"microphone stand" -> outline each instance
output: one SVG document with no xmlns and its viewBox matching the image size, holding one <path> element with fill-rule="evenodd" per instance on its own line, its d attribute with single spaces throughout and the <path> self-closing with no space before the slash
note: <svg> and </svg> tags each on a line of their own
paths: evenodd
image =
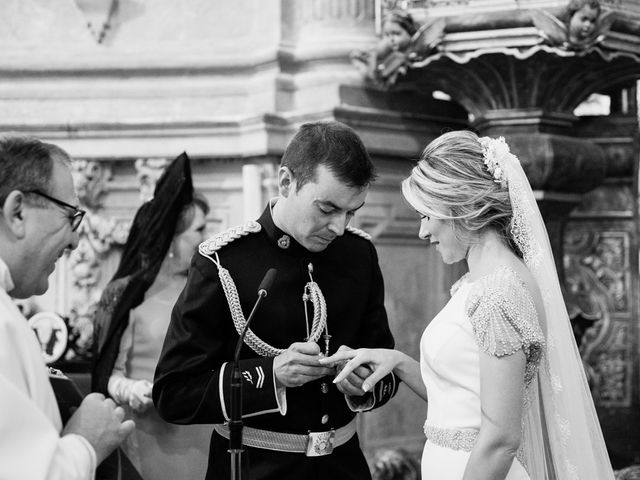
<svg viewBox="0 0 640 480">
<path fill-rule="evenodd" d="M 231 480 L 242 480 L 242 467 L 241 462 L 243 450 L 242 433 L 243 426 L 242 415 L 242 378 L 239 365 L 239 357 L 246 333 L 257 309 L 261 302 L 267 295 L 267 290 L 272 284 L 278 270 L 272 268 L 267 271 L 258 291 L 258 297 L 241 333 L 236 346 L 232 368 L 230 383 L 230 415 L 229 428 L 230 432 L 229 441 L 229 447 L 228 451 L 231 456 Z"/>
<path fill-rule="evenodd" d="M 231 480 L 242 480 L 241 459 L 243 451 L 242 444 L 242 431 L 243 427 L 242 414 L 242 379 L 239 364 L 239 353 L 250 322 L 258 306 L 263 298 L 267 296 L 264 289 L 259 291 L 258 298 L 248 318 L 236 347 L 232 368 L 230 388 L 230 400 L 231 398 L 229 428 L 230 432 L 229 443 L 229 452 L 231 455 Z"/>
</svg>

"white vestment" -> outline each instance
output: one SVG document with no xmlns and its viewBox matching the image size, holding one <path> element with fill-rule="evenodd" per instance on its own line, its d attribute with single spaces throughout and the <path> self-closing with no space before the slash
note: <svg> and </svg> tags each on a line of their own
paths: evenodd
<svg viewBox="0 0 640 480">
<path fill-rule="evenodd" d="M 58 408 L 38 342 L 24 317 L 7 293 L 13 289 L 14 285 L 7 265 L 0 258 L 0 480 L 78 480 L 93 479 L 96 465 L 96 453 L 86 439 L 76 434 L 60 436 L 62 424 Z"/>
</svg>

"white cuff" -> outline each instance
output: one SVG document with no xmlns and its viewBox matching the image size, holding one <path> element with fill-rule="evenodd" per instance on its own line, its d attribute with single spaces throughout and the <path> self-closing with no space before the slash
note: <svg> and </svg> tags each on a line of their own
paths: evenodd
<svg viewBox="0 0 640 480">
<path fill-rule="evenodd" d="M 117 404 L 126 404 L 138 411 L 144 411 L 151 405 L 151 395 L 152 383 L 146 380 L 136 380 L 125 377 L 120 373 L 114 373 L 109 379 L 107 391 Z"/>
<path fill-rule="evenodd" d="M 278 406 L 279 411 L 282 416 L 286 415 L 287 411 L 287 406 L 286 387 L 282 386 L 278 386 L 276 379 L 275 371 L 273 375 L 274 390 L 276 394 L 276 399 Z"/>
</svg>

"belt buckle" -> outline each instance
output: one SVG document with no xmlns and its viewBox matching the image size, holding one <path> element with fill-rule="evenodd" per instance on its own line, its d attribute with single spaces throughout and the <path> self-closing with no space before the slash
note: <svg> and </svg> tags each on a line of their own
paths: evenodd
<svg viewBox="0 0 640 480">
<path fill-rule="evenodd" d="M 324 432 L 309 432 L 305 455 L 308 457 L 314 457 L 328 455 L 333 452 L 335 440 L 335 430 L 334 429 Z"/>
</svg>

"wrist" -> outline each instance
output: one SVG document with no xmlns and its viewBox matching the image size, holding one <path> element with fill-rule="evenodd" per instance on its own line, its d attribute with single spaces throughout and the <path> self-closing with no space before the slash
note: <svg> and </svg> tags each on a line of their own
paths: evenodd
<svg viewBox="0 0 640 480">
<path fill-rule="evenodd" d="M 392 373 L 401 377 L 401 373 L 406 370 L 410 359 L 410 357 L 404 353 L 394 349 L 393 358 L 393 362 L 394 368 L 393 366 Z"/>
<path fill-rule="evenodd" d="M 109 379 L 107 388 L 109 396 L 118 404 L 123 404 L 128 403 L 130 395 L 132 381 L 120 373 L 114 374 Z"/>
</svg>

